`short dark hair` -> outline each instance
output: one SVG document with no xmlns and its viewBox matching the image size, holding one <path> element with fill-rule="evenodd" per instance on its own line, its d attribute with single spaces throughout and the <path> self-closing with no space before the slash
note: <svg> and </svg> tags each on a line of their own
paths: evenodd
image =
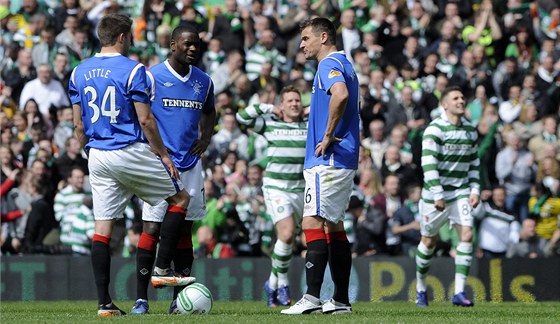
<svg viewBox="0 0 560 324">
<path fill-rule="evenodd" d="M 175 28 L 172 32 L 171 37 L 172 40 L 177 40 L 177 38 L 185 32 L 197 34 L 198 36 L 198 30 L 194 27 L 187 25 L 179 25 L 179 26 Z"/>
<path fill-rule="evenodd" d="M 280 98 L 283 99 L 284 95 L 285 94 L 291 92 L 295 92 L 299 94 L 301 97 L 301 93 L 300 92 L 295 86 L 291 85 L 286 85 L 288 86 L 283 87 L 280 93 Z"/>
<path fill-rule="evenodd" d="M 452 86 L 445 88 L 441 95 L 441 100 L 443 101 L 449 94 L 450 93 L 454 91 L 458 91 L 462 93 L 463 93 L 463 91 L 461 87 L 457 86 Z"/>
<path fill-rule="evenodd" d="M 116 44 L 118 39 L 119 35 L 124 33 L 125 35 L 131 33 L 132 21 L 130 17 L 120 14 L 112 13 L 103 17 L 99 23 L 98 30 L 98 36 L 102 47 L 103 46 L 111 46 Z"/>
<path fill-rule="evenodd" d="M 312 27 L 312 32 L 316 35 L 324 32 L 327 33 L 328 39 L 330 44 L 336 44 L 336 29 L 333 23 L 327 18 L 318 17 L 310 20 L 303 21 L 300 25 L 300 31 L 302 31 L 308 27 Z"/>
</svg>

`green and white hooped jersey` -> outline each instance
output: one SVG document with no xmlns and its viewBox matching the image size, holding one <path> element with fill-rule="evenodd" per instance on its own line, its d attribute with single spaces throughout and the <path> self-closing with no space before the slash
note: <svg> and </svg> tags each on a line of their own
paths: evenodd
<svg viewBox="0 0 560 324">
<path fill-rule="evenodd" d="M 266 188 L 280 190 L 288 192 L 303 192 L 305 188 L 305 183 L 303 175 L 303 166 L 305 154 L 305 148 L 307 136 L 307 121 L 288 123 L 278 119 L 271 114 L 274 106 L 269 104 L 257 104 L 246 108 L 245 110 L 237 114 L 237 118 L 238 122 L 251 128 L 256 132 L 263 135 L 268 142 L 267 154 L 268 160 L 265 174 L 263 178 L 263 187 Z"/>
<path fill-rule="evenodd" d="M 432 121 L 424 132 L 422 142 L 422 152 L 421 163 L 424 175 L 424 181 L 422 193 L 422 199 L 428 203 L 432 203 L 436 200 L 443 199 L 447 202 L 451 202 L 463 197 L 467 197 L 472 193 L 480 195 L 479 172 L 479 162 L 476 143 L 478 135 L 476 129 L 463 117 L 460 125 L 452 125 L 444 113 L 438 118 Z"/>
</svg>

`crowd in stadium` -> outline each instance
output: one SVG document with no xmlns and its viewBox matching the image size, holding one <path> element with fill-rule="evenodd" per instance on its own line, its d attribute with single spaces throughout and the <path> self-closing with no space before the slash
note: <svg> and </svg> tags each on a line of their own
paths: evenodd
<svg viewBox="0 0 560 324">
<path fill-rule="evenodd" d="M 265 208 L 261 185 L 266 159 L 266 141 L 259 135 L 238 125 L 235 114 L 256 103 L 277 104 L 282 86 L 293 85 L 301 91 L 303 104 L 308 107 L 316 62 L 306 61 L 299 49 L 299 23 L 313 16 L 329 17 L 337 26 L 338 50 L 343 50 L 353 64 L 360 83 L 362 136 L 359 168 L 344 225 L 355 256 L 412 256 L 420 238 L 418 204 L 422 184 L 421 143 L 423 129 L 442 112 L 439 101 L 442 90 L 451 85 L 461 86 L 467 102 L 467 117 L 479 132 L 478 154 L 481 162 L 482 204 L 473 211 L 476 217 L 475 244 L 477 257 L 560 257 L 560 2 L 553 0 L 526 1 L 461 0 L 180 0 L 176 1 L 156 0 L 133 1 L 117 0 L 0 0 L 1 207 L 2 223 L 0 238 L 3 254 L 89 254 L 94 226 L 88 180 L 87 158 L 73 132 L 72 113 L 67 91 L 72 69 L 99 49 L 95 29 L 102 15 L 117 11 L 134 17 L 134 42 L 130 56 L 150 67 L 167 59 L 171 32 L 179 24 L 197 27 L 204 45 L 198 66 L 210 75 L 214 83 L 218 117 L 213 138 L 204 159 L 207 218 L 194 224 L 193 241 L 197 257 L 261 256 L 270 254 L 274 239 L 274 228 Z M 114 255 L 133 255 L 141 229 L 141 201 L 133 199 L 112 240 Z M 444 226 L 437 255 L 453 255 L 457 237 Z M 295 254 L 305 253 L 305 241 L 300 239 Z"/>
</svg>

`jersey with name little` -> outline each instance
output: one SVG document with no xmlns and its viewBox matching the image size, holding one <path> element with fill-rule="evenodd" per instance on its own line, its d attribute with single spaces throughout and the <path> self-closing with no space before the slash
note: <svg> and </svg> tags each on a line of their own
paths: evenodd
<svg viewBox="0 0 560 324">
<path fill-rule="evenodd" d="M 102 150 L 113 150 L 122 148 L 137 142 L 146 142 L 143 132 L 138 120 L 134 106 L 134 102 L 149 103 L 148 88 L 146 77 L 145 66 L 117 53 L 105 54 L 98 53 L 93 57 L 88 59 L 76 67 L 73 71 L 70 79 L 68 92 L 71 102 L 81 106 L 85 134 L 89 139 L 86 148 L 94 148 Z"/>
</svg>

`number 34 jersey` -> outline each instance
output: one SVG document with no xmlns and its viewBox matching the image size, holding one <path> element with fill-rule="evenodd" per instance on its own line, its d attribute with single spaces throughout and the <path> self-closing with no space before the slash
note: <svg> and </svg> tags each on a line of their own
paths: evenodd
<svg viewBox="0 0 560 324">
<path fill-rule="evenodd" d="M 119 54 L 98 54 L 78 65 L 73 71 L 69 83 L 69 96 L 72 104 L 80 105 L 82 109 L 82 119 L 89 141 L 85 148 L 94 148 L 102 150 L 113 150 L 125 147 L 136 142 L 146 142 L 134 106 L 134 102 L 150 103 L 148 84 L 144 65 Z"/>
</svg>

